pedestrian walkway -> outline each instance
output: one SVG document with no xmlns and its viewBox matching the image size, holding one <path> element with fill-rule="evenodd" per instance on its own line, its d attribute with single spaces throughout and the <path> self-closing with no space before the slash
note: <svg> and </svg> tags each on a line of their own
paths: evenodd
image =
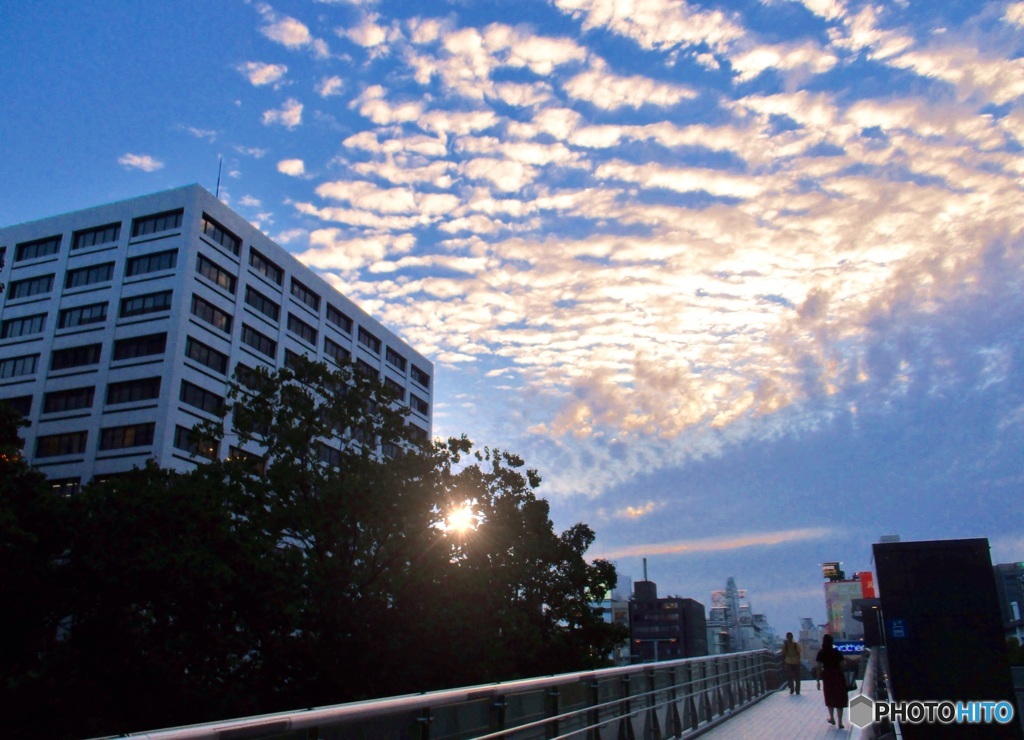
<svg viewBox="0 0 1024 740">
<path fill-rule="evenodd" d="M 755 705 L 735 715 L 713 729 L 700 735 L 701 740 L 743 740 L 747 738 L 762 740 L 836 740 L 847 737 L 858 738 L 861 732 L 849 724 L 848 710 L 844 712 L 844 730 L 827 723 L 828 714 L 821 691 L 815 688 L 815 680 L 801 681 L 801 693 L 792 695 L 785 688 L 770 695 Z"/>
</svg>

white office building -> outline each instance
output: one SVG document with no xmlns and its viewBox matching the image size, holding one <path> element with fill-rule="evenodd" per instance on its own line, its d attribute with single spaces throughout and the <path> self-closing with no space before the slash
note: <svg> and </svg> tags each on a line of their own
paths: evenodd
<svg viewBox="0 0 1024 740">
<path fill-rule="evenodd" d="M 164 468 L 190 469 L 197 457 L 232 454 L 230 427 L 221 450 L 197 443 L 189 431 L 199 421 L 218 418 L 229 378 L 238 365 L 280 367 L 299 354 L 336 365 L 354 360 L 361 370 L 378 374 L 411 408 L 409 421 L 416 437 L 431 437 L 433 364 L 199 185 L 190 186 L 0 229 L 0 253 L 5 257 L 0 280 L 7 288 L 0 296 L 0 397 L 32 422 L 23 432 L 26 459 L 49 477 L 55 488 L 71 494 L 91 479 L 116 475 L 153 459 Z M 330 458 L 330 439 L 321 453 Z"/>
</svg>

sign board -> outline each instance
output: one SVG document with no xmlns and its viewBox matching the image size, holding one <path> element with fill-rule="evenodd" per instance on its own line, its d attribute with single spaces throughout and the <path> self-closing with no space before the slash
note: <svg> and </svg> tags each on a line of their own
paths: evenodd
<svg viewBox="0 0 1024 740">
<path fill-rule="evenodd" d="M 837 640 L 833 642 L 835 648 L 845 655 L 859 655 L 864 652 L 865 647 L 863 641 L 843 641 Z"/>
<path fill-rule="evenodd" d="M 908 637 L 906 620 L 901 618 L 897 619 L 891 619 L 887 620 L 889 637 L 895 639 L 905 639 Z"/>
<path fill-rule="evenodd" d="M 840 562 L 829 562 L 825 563 L 822 563 L 822 574 L 824 578 L 835 578 L 839 576 L 840 570 Z"/>
</svg>

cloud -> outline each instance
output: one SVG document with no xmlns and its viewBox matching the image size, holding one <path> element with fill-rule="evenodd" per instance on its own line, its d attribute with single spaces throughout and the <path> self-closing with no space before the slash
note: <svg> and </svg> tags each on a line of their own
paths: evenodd
<svg viewBox="0 0 1024 740">
<path fill-rule="evenodd" d="M 892 66 L 912 70 L 921 77 L 937 79 L 954 85 L 963 97 L 983 96 L 998 104 L 1005 104 L 1024 96 L 1024 59 L 987 59 L 976 49 L 963 46 L 908 51 L 888 61 Z"/>
<path fill-rule="evenodd" d="M 672 106 L 682 101 L 696 98 L 696 93 L 692 89 L 676 85 L 657 82 L 649 78 L 637 75 L 626 77 L 613 74 L 604 69 L 592 69 L 572 77 L 565 85 L 565 89 L 568 94 L 576 98 L 588 100 L 598 107 L 609 110 L 624 107 L 639 108 L 644 105 L 667 107 Z"/>
<path fill-rule="evenodd" d="M 339 228 L 315 229 L 309 235 L 310 249 L 296 256 L 304 263 L 320 269 L 350 271 L 371 267 L 389 254 L 400 254 L 408 252 L 416 241 L 411 235 L 350 238 Z"/>
<path fill-rule="evenodd" d="M 677 0 L 638 0 L 627 5 L 613 0 L 554 0 L 554 5 L 561 10 L 581 20 L 585 29 L 602 28 L 632 40 L 645 49 L 662 50 L 679 46 L 697 46 L 706 44 L 716 51 L 724 51 L 745 35 L 744 29 L 733 18 L 718 10 L 702 10 Z"/>
<path fill-rule="evenodd" d="M 282 16 L 278 14 L 266 3 L 256 6 L 266 24 L 259 30 L 265 37 L 290 49 L 310 49 L 318 59 L 327 59 L 331 55 L 326 42 L 312 35 L 308 27 L 299 20 L 289 16 Z"/>
<path fill-rule="evenodd" d="M 276 124 L 284 126 L 291 130 L 302 124 L 303 105 L 293 98 L 289 98 L 279 110 L 268 110 L 263 113 L 263 124 L 266 125 Z"/>
<path fill-rule="evenodd" d="M 312 37 L 307 26 L 294 18 L 285 17 L 276 20 L 261 28 L 261 32 L 268 38 L 289 48 L 298 48 L 308 45 L 312 42 Z"/>
<path fill-rule="evenodd" d="M 246 147 L 239 145 L 233 147 L 238 153 L 250 156 L 256 159 L 260 159 L 268 153 L 267 149 L 256 147 Z"/>
<path fill-rule="evenodd" d="M 371 85 L 362 92 L 351 104 L 358 107 L 360 114 L 366 117 L 376 124 L 385 125 L 418 121 L 423 113 L 423 104 L 419 101 L 407 101 L 394 104 L 387 101 L 385 89 L 379 85 Z"/>
<path fill-rule="evenodd" d="M 154 172 L 164 167 L 164 162 L 156 159 L 149 155 L 140 155 L 131 153 L 127 153 L 118 158 L 117 162 L 127 169 L 139 169 L 148 172 Z"/>
<path fill-rule="evenodd" d="M 618 511 L 613 516 L 616 518 L 631 519 L 637 519 L 645 517 L 654 512 L 659 507 L 653 502 L 648 502 L 639 506 L 628 506 Z"/>
<path fill-rule="evenodd" d="M 277 166 L 277 170 L 284 174 L 297 177 L 305 174 L 305 169 L 303 160 L 299 159 L 286 159 L 278 162 Z"/>
<path fill-rule="evenodd" d="M 271 64 L 259 62 L 247 62 L 237 66 L 236 69 L 248 78 L 251 83 L 255 86 L 262 86 L 275 83 L 282 79 L 288 70 L 288 66 L 281 64 Z"/>
<path fill-rule="evenodd" d="M 315 88 L 316 92 L 323 98 L 338 95 L 344 90 L 344 84 L 340 76 L 335 75 L 330 77 L 323 77 Z"/>
<path fill-rule="evenodd" d="M 607 559 L 674 554 L 693 554 L 728 551 L 753 547 L 764 547 L 791 544 L 797 542 L 819 540 L 824 539 L 834 534 L 832 528 L 818 527 L 745 534 L 658 543 L 652 543 L 611 549 L 595 553 L 595 557 Z"/>
<path fill-rule="evenodd" d="M 1003 18 L 1009 24 L 1024 28 L 1024 2 L 1016 2 L 1007 5 Z"/>
<path fill-rule="evenodd" d="M 360 46 L 370 49 L 383 46 L 389 40 L 389 31 L 387 27 L 378 24 L 379 15 L 372 13 L 364 16 L 359 24 L 348 28 L 337 28 L 338 35 L 351 41 Z"/>
<path fill-rule="evenodd" d="M 184 130 L 190 135 L 196 138 L 204 139 L 212 143 L 216 138 L 218 132 L 214 130 L 200 129 L 196 127 L 184 127 Z"/>
<path fill-rule="evenodd" d="M 731 64 L 738 74 L 737 79 L 741 82 L 753 79 L 766 70 L 803 70 L 810 74 L 822 74 L 834 68 L 838 62 L 838 58 L 830 52 L 813 43 L 801 43 L 797 44 L 761 45 L 730 57 Z"/>
</svg>

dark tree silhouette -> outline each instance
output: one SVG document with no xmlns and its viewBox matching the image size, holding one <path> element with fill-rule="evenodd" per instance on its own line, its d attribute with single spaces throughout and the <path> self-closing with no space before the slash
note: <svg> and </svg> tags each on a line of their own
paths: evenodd
<svg viewBox="0 0 1024 740">
<path fill-rule="evenodd" d="M 72 499 L 55 497 L 18 456 L 17 426 L 1 415 L 4 475 L 0 478 L 3 572 L 22 575 L 0 580 L 3 603 L 24 605 L 6 612 L 2 654 L 5 700 L 22 702 L 11 723 L 15 735 L 65 737 L 105 735 L 599 666 L 623 634 L 603 621 L 593 606 L 616 583 L 611 564 L 583 558 L 595 535 L 585 524 L 555 533 L 546 502 L 535 495 L 541 478 L 513 453 L 488 449 L 476 451 L 465 437 L 434 444 L 418 444 L 393 393 L 374 376 L 300 360 L 283 369 L 246 371 L 233 382 L 226 408 L 235 436 L 224 439 L 223 424 L 206 424 L 194 430 L 197 448 L 221 440 L 233 453 L 184 474 L 150 467 L 91 486 Z M 453 508 L 470 507 L 472 527 L 458 531 L 446 523 Z"/>
</svg>

